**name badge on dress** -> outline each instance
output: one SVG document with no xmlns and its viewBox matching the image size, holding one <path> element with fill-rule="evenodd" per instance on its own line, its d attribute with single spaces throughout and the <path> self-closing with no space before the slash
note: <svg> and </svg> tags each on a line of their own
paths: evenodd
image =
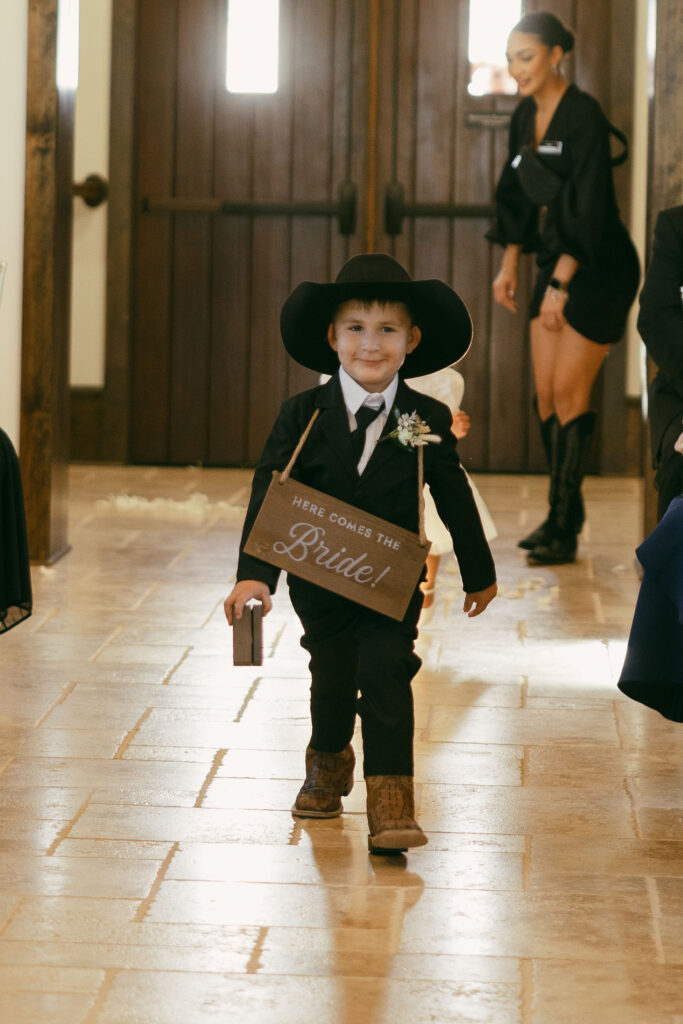
<svg viewBox="0 0 683 1024">
<path fill-rule="evenodd" d="M 537 146 L 537 153 L 545 155 L 561 155 L 563 150 L 563 142 L 560 140 L 556 141 L 548 140 L 544 140 Z"/>
</svg>

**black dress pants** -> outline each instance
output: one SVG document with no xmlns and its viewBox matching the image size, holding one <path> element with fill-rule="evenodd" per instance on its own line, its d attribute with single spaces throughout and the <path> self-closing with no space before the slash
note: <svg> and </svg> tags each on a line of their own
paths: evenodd
<svg viewBox="0 0 683 1024">
<path fill-rule="evenodd" d="M 399 622 L 294 577 L 288 579 L 292 603 L 305 631 L 300 644 L 310 653 L 312 734 L 310 744 L 313 749 L 330 752 L 340 752 L 352 740 L 356 713 L 360 713 L 364 750 L 364 775 L 396 774 L 413 776 L 414 715 L 411 682 L 422 662 L 413 649 L 423 597 L 421 591 L 416 590 L 403 620 Z"/>
</svg>

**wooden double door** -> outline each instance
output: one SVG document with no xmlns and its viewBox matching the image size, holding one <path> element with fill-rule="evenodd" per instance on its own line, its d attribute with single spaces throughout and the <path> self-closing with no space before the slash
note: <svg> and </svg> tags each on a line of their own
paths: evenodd
<svg viewBox="0 0 683 1024">
<path fill-rule="evenodd" d="M 491 281 L 500 255 L 485 241 L 493 189 L 507 149 L 506 119 L 516 98 L 468 96 L 468 0 L 280 0 L 280 89 L 271 95 L 232 95 L 225 90 L 226 0 L 139 0 L 136 102 L 136 182 L 131 364 L 130 457 L 133 462 L 165 464 L 254 465 L 283 398 L 316 382 L 314 376 L 286 357 L 279 335 L 279 311 L 290 290 L 302 280 L 331 281 L 346 258 L 363 250 L 392 252 L 416 278 L 438 277 L 452 284 L 468 304 L 476 327 L 474 345 L 460 366 L 467 382 L 463 407 L 470 413 L 473 428 L 461 448 L 469 469 L 502 471 L 540 468 L 542 462 L 530 411 L 532 394 L 525 317 L 514 317 L 492 306 Z"/>
</svg>

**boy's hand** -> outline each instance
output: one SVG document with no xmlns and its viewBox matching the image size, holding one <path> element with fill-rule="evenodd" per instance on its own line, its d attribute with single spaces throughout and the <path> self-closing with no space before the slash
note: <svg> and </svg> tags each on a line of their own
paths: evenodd
<svg viewBox="0 0 683 1024">
<path fill-rule="evenodd" d="M 251 599 L 258 599 L 263 606 L 263 614 L 265 615 L 271 610 L 272 606 L 270 591 L 267 585 L 261 581 L 249 580 L 244 580 L 237 583 L 230 594 L 225 600 L 224 605 L 225 614 L 229 624 L 233 626 L 233 621 L 241 619 L 245 604 Z"/>
<path fill-rule="evenodd" d="M 463 610 L 467 613 L 469 617 L 474 617 L 482 613 L 497 594 L 497 584 L 495 583 L 482 591 L 466 594 Z"/>
<path fill-rule="evenodd" d="M 465 438 L 470 429 L 471 423 L 469 415 L 461 410 L 453 415 L 452 420 L 452 432 L 457 439 Z"/>
</svg>

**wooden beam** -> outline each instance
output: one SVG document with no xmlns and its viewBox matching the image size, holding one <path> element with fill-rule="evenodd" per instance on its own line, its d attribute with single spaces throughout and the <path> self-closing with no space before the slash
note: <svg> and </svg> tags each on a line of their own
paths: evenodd
<svg viewBox="0 0 683 1024">
<path fill-rule="evenodd" d="M 60 15 L 65 18 L 69 9 L 64 0 L 29 0 L 23 319 L 22 363 L 22 400 L 20 446 L 31 559 L 42 562 L 53 561 L 68 550 L 67 528 L 69 403 L 69 346 L 74 111 L 75 88 L 63 82 L 56 86 L 57 28 Z M 77 61 L 77 19 L 71 27 L 76 33 L 76 57 Z"/>
</svg>

